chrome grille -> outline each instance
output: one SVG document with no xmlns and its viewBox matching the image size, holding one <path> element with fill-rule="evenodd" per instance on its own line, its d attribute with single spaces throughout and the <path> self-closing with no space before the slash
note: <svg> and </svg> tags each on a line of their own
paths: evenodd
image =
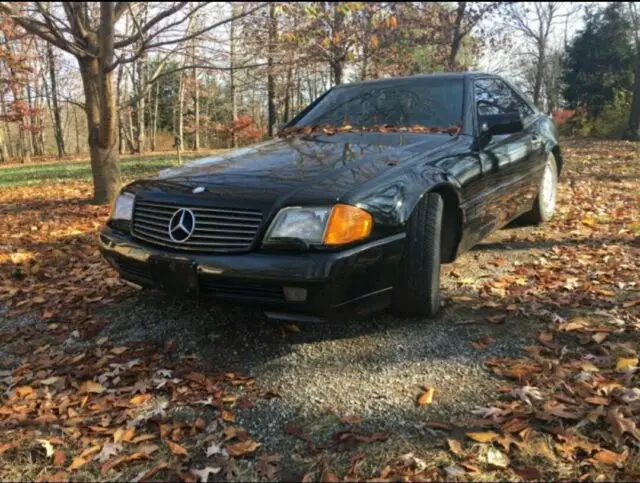
<svg viewBox="0 0 640 483">
<path fill-rule="evenodd" d="M 242 251 L 250 248 L 259 229 L 262 218 L 262 212 L 255 210 L 245 210 L 178 205 L 152 201 L 136 200 L 134 208 L 132 230 L 133 236 L 150 243 L 174 248 L 187 251 L 226 252 Z M 195 227 L 192 236 L 184 242 L 174 242 L 169 236 L 168 228 L 172 216 L 179 208 L 189 208 L 195 214 Z"/>
</svg>

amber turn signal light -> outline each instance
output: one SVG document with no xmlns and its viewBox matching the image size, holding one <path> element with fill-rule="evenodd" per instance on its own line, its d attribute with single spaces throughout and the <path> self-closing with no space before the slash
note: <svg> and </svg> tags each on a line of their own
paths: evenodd
<svg viewBox="0 0 640 483">
<path fill-rule="evenodd" d="M 362 239 L 370 235 L 373 223 L 372 216 L 363 210 L 353 206 L 341 204 L 337 204 L 332 208 L 324 235 L 323 242 L 326 245 L 341 245 Z"/>
</svg>

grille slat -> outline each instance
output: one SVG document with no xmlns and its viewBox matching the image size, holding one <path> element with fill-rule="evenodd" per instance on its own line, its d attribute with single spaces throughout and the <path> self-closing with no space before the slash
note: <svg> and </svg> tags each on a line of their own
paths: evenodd
<svg viewBox="0 0 640 483">
<path fill-rule="evenodd" d="M 134 209 L 132 232 L 133 236 L 151 243 L 187 251 L 230 252 L 238 252 L 248 250 L 252 245 L 262 221 L 262 213 L 258 211 L 207 208 L 137 200 Z M 170 221 L 174 213 L 180 208 L 189 208 L 195 216 L 195 225 L 193 233 L 189 239 L 182 243 L 171 240 L 168 230 Z"/>
</svg>

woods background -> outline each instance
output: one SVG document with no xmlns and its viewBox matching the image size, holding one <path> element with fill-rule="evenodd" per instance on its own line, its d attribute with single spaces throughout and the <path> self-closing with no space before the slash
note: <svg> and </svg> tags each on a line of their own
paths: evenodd
<svg viewBox="0 0 640 483">
<path fill-rule="evenodd" d="M 180 139 L 182 149 L 196 151 L 245 145 L 274 135 L 278 127 L 333 85 L 354 81 L 438 71 L 483 70 L 505 74 L 529 94 L 539 108 L 567 122 L 562 128 L 566 134 L 637 138 L 640 113 L 637 76 L 640 71 L 640 30 L 637 7 L 634 3 L 476 2 L 413 2 L 409 3 L 321 2 L 165 3 L 145 2 L 1 2 L 0 7 L 0 162 L 29 162 L 33 157 L 90 154 L 96 203 L 111 200 L 119 188 L 118 154 L 173 150 Z"/>
</svg>

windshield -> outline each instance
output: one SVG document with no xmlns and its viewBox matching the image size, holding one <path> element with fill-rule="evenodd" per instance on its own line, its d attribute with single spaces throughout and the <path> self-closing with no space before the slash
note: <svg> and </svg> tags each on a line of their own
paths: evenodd
<svg viewBox="0 0 640 483">
<path fill-rule="evenodd" d="M 301 118 L 292 128 L 297 129 L 320 127 L 329 128 L 338 128 L 346 126 L 355 130 L 361 129 L 368 130 L 391 128 L 413 128 L 417 131 L 428 132 L 433 128 L 445 130 L 462 124 L 463 83 L 462 79 L 438 79 L 416 78 L 375 84 L 360 84 L 335 88 L 331 91 L 312 109 Z"/>
</svg>

